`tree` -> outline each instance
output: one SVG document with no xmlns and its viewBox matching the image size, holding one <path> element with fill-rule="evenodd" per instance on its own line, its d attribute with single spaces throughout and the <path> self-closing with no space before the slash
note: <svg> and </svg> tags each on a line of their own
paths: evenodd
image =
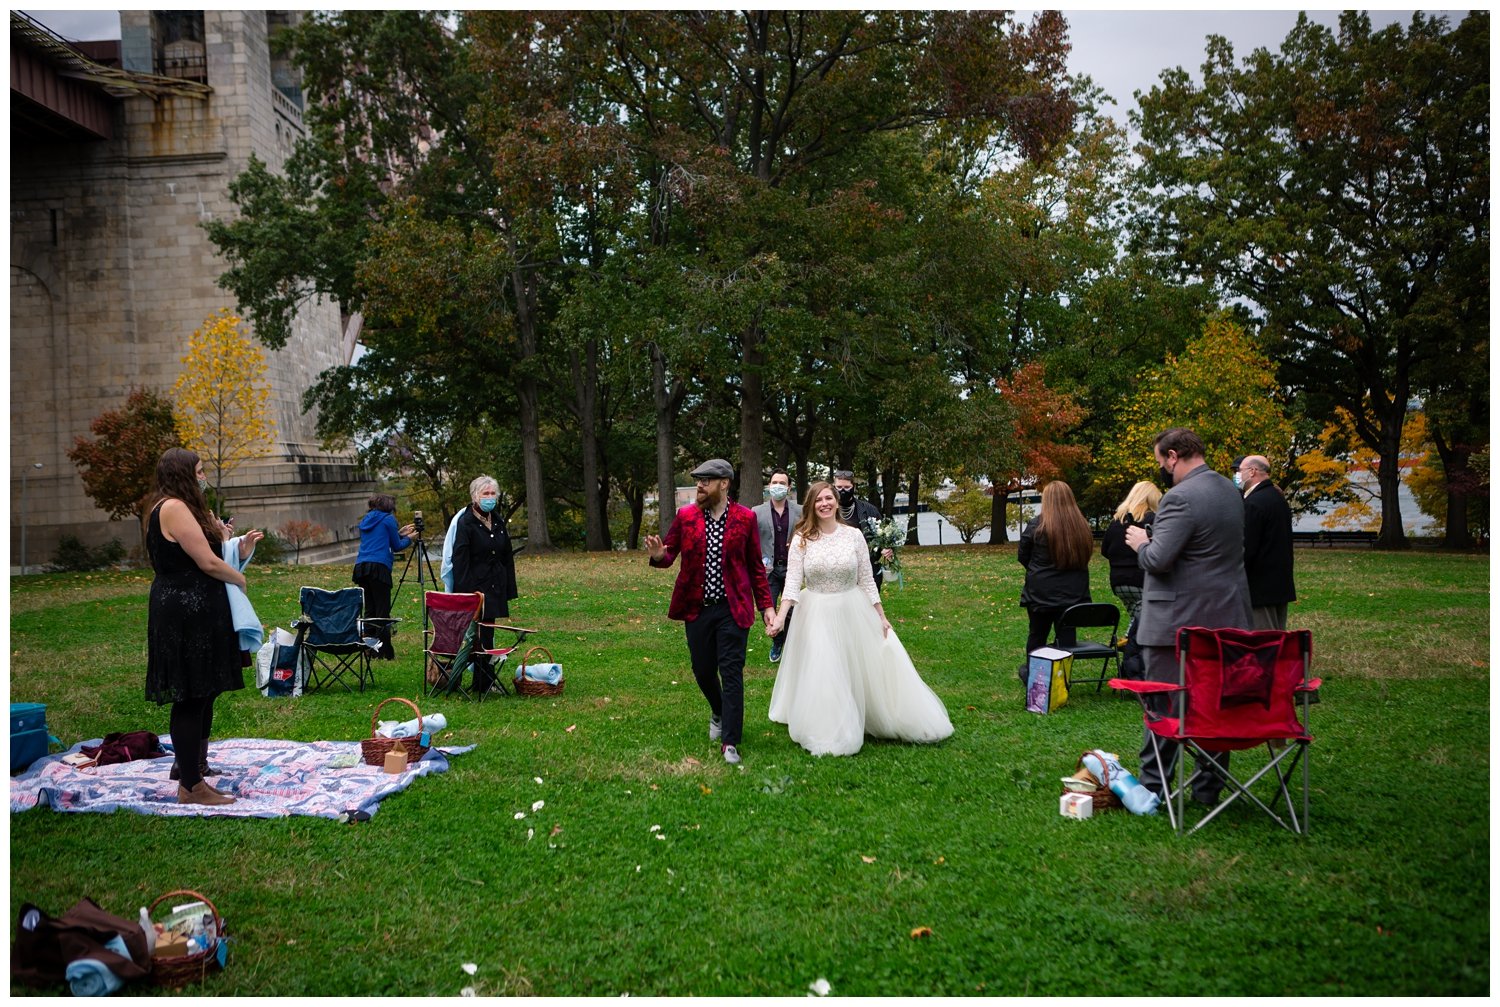
<svg viewBox="0 0 1500 1007">
<path fill-rule="evenodd" d="M 268 455 L 274 443 L 275 427 L 266 410 L 271 390 L 264 378 L 267 367 L 263 352 L 242 328 L 241 318 L 225 309 L 209 317 L 189 340 L 187 353 L 182 359 L 184 368 L 174 385 L 176 427 L 183 445 L 199 454 L 206 466 L 212 469 L 214 494 L 222 507 L 224 479 L 247 460 Z"/>
<path fill-rule="evenodd" d="M 1284 411 L 1283 398 L 1272 361 L 1258 350 L 1241 327 L 1222 314 L 1206 321 L 1201 336 L 1189 343 L 1181 356 L 1169 355 L 1162 366 L 1150 368 L 1138 376 L 1137 391 L 1122 411 L 1123 426 L 1116 439 L 1105 444 L 1097 460 L 1096 479 L 1112 491 L 1112 499 L 1121 499 L 1135 481 L 1158 479 L 1153 452 L 1155 434 L 1176 425 L 1192 429 L 1204 441 L 1208 465 L 1225 473 L 1236 455 L 1261 454 L 1284 469 L 1289 465 L 1293 428 Z"/>
<path fill-rule="evenodd" d="M 294 548 L 294 561 L 300 561 L 300 551 L 306 545 L 312 544 L 328 533 L 328 527 L 306 519 L 291 519 L 279 526 L 277 530 L 279 536 Z"/>
<path fill-rule="evenodd" d="M 928 496 L 929 506 L 957 530 L 964 544 L 970 544 L 978 533 L 991 525 L 992 515 L 992 493 L 972 479 L 964 477 L 957 480 L 954 487 L 945 498 L 934 494 Z"/>
<path fill-rule="evenodd" d="M 1379 529 L 1381 496 L 1385 481 L 1378 478 L 1382 459 L 1358 438 L 1351 416 L 1340 408 L 1333 419 L 1320 431 L 1317 446 L 1299 455 L 1295 464 L 1300 473 L 1299 490 L 1308 500 L 1327 500 L 1335 505 L 1324 515 L 1323 526 L 1332 530 L 1352 526 L 1369 532 Z M 1402 480 L 1409 486 L 1423 511 L 1442 522 L 1446 516 L 1438 502 L 1446 506 L 1446 488 L 1441 467 L 1433 468 L 1427 418 L 1415 410 L 1403 425 L 1403 444 L 1400 462 Z"/>
<path fill-rule="evenodd" d="M 1326 419 L 1342 406 L 1360 439 L 1381 457 L 1381 547 L 1405 548 L 1397 489 L 1403 426 L 1410 403 L 1433 366 L 1452 367 L 1455 328 L 1465 320 L 1476 335 L 1488 323 L 1475 307 L 1487 297 L 1488 221 L 1489 13 L 1473 11 L 1450 33 L 1447 20 L 1416 13 L 1406 31 L 1396 24 L 1374 34 L 1366 14 L 1343 13 L 1337 35 L 1301 16 L 1277 54 L 1258 48 L 1237 68 L 1227 40 L 1210 36 L 1201 87 L 1176 68 L 1140 100 L 1141 182 L 1148 199 L 1137 224 L 1164 270 L 1196 278 L 1227 298 L 1244 299 L 1264 318 L 1269 345 L 1287 382 L 1302 393 L 1309 414 Z"/>
<path fill-rule="evenodd" d="M 146 502 L 154 489 L 157 462 L 165 451 L 180 444 L 171 400 L 157 392 L 141 388 L 132 388 L 122 407 L 105 411 L 90 421 L 89 429 L 95 438 L 76 437 L 66 456 L 77 466 L 86 492 L 99 508 L 109 514 L 111 521 L 132 515 L 140 523 Z"/>
<path fill-rule="evenodd" d="M 1013 465 L 989 471 L 993 489 L 992 542 L 1006 542 L 1005 523 L 1006 503 L 1009 493 L 1020 493 L 1028 484 L 1034 486 L 1063 477 L 1073 468 L 1089 460 L 1090 449 L 1071 440 L 1086 414 L 1071 394 L 1048 386 L 1043 364 L 1033 361 L 1018 369 L 1009 379 L 1002 378 L 995 382 L 1001 396 L 1009 403 L 1014 419 L 1008 438 L 1018 449 Z"/>
</svg>

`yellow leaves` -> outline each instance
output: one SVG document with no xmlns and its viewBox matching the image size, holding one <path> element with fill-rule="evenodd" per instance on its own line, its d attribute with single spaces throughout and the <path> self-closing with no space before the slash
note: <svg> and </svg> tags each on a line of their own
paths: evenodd
<svg viewBox="0 0 1500 1007">
<path fill-rule="evenodd" d="M 274 444 L 275 427 L 267 412 L 271 389 L 264 379 L 267 365 L 263 351 L 243 329 L 241 319 L 225 308 L 206 319 L 204 325 L 193 334 L 181 362 L 185 366 L 173 386 L 176 426 L 183 443 L 202 457 L 206 467 L 213 470 L 220 485 L 225 475 L 245 460 L 269 453 Z"/>
<path fill-rule="evenodd" d="M 910 938 L 915 940 L 931 937 L 933 933 L 929 927 L 924 926 L 920 926 L 910 930 Z"/>
</svg>

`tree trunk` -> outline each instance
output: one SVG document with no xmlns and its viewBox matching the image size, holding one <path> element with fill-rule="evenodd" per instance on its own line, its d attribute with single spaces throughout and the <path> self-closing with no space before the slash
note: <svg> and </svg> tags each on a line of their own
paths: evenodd
<svg viewBox="0 0 1500 1007">
<path fill-rule="evenodd" d="M 626 489 L 624 493 L 630 512 L 630 521 L 626 545 L 628 551 L 634 551 L 640 548 L 644 508 L 644 490 L 638 487 L 633 486 Z"/>
<path fill-rule="evenodd" d="M 665 358 L 659 346 L 653 342 L 649 350 L 652 367 L 653 397 L 656 414 L 656 451 L 659 536 L 666 536 L 675 515 L 676 485 L 673 460 L 674 448 L 674 427 L 676 407 L 668 387 Z"/>
<path fill-rule="evenodd" d="M 570 368 L 574 386 L 577 418 L 579 422 L 582 478 L 585 515 L 585 544 L 588 551 L 608 550 L 608 534 L 600 501 L 599 451 L 596 426 L 597 370 L 597 341 L 587 340 L 581 351 L 576 348 L 569 351 Z"/>
<path fill-rule="evenodd" d="M 1471 481 L 1468 472 L 1470 453 L 1468 446 L 1450 444 L 1439 425 L 1434 423 L 1432 429 L 1433 442 L 1443 466 L 1446 492 L 1446 510 L 1444 547 L 1456 549 L 1471 549 L 1474 544 L 1468 522 L 1469 497 L 1467 486 Z"/>
<path fill-rule="evenodd" d="M 899 472 L 894 468 L 888 468 L 881 473 L 881 500 L 880 504 L 882 513 L 888 517 L 894 514 L 895 500 L 897 493 Z"/>
<path fill-rule="evenodd" d="M 518 266 L 511 271 L 515 291 L 516 323 L 520 348 L 521 376 L 518 393 L 528 527 L 527 548 L 535 552 L 552 550 L 546 515 L 546 496 L 540 447 L 538 383 L 527 365 L 538 352 L 539 342 L 530 284 L 523 269 Z"/>
<path fill-rule="evenodd" d="M 920 470 L 912 472 L 909 488 L 908 503 L 909 508 L 907 526 L 907 541 L 909 545 L 920 546 L 918 518 L 919 520 Z"/>
<path fill-rule="evenodd" d="M 739 501 L 750 507 L 760 503 L 763 495 L 763 422 L 764 400 L 762 371 L 763 355 L 760 349 L 761 334 L 757 324 L 751 324 L 742 336 L 743 357 L 741 382 L 740 459 Z"/>
<path fill-rule="evenodd" d="M 1399 494 L 1401 485 L 1400 458 L 1400 442 L 1404 418 L 1403 414 L 1382 417 L 1382 433 L 1379 460 L 1378 482 L 1381 500 L 1381 522 L 1376 548 L 1391 550 L 1403 550 L 1411 548 L 1402 523 Z"/>
<path fill-rule="evenodd" d="M 1004 543 L 1009 541 L 1006 520 L 1006 513 L 1008 497 L 1008 488 L 995 482 L 992 486 L 992 506 L 990 543 Z"/>
</svg>

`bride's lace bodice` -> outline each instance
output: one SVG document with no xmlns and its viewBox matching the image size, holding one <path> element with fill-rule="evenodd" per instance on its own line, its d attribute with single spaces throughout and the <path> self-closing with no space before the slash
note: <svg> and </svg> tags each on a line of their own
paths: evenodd
<svg viewBox="0 0 1500 1007">
<path fill-rule="evenodd" d="M 825 534 L 805 544 L 801 535 L 794 535 L 788 550 L 787 574 L 782 597 L 795 602 L 804 588 L 819 593 L 836 593 L 858 588 L 863 591 L 872 605 L 881 602 L 874 579 L 867 544 L 862 534 L 852 526 L 840 525 L 832 535 Z"/>
</svg>

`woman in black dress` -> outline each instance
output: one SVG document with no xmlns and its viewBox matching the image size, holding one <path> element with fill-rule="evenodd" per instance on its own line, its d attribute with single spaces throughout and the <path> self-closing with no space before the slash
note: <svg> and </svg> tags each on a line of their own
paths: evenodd
<svg viewBox="0 0 1500 1007">
<path fill-rule="evenodd" d="M 247 585 L 244 575 L 220 557 L 225 527 L 210 513 L 203 492 L 203 468 L 195 452 L 173 447 L 163 454 L 156 469 L 156 504 L 148 514 L 147 546 L 155 573 L 150 592 L 146 697 L 160 704 L 171 702 L 170 733 L 177 758 L 174 773 L 179 782 L 177 799 L 180 804 L 225 805 L 235 800 L 208 784 L 207 756 L 214 701 L 219 693 L 243 688 L 242 659 L 224 584 Z M 241 553 L 247 557 L 261 534 L 253 529 L 241 537 Z"/>
<path fill-rule="evenodd" d="M 517 597 L 513 552 L 503 515 L 497 514 L 498 485 L 493 478 L 481 475 L 470 483 L 471 505 L 460 516 L 456 526 L 453 553 L 454 590 L 458 593 L 480 592 L 484 595 L 483 622 L 490 622 L 509 615 L 508 601 Z M 475 690 L 480 693 L 488 691 L 495 681 L 488 657 L 476 660 L 473 681 Z M 493 629 L 480 628 L 480 647 L 486 649 L 493 648 Z"/>
<path fill-rule="evenodd" d="M 1092 532 L 1077 505 L 1070 487 L 1062 481 L 1053 481 L 1043 488 L 1040 514 L 1023 529 L 1018 548 L 1018 561 L 1027 568 L 1020 603 L 1028 609 L 1030 623 L 1026 647 L 1027 654 L 1046 644 L 1059 618 L 1068 607 L 1091 601 L 1087 567 L 1093 552 Z M 1027 677 L 1027 665 L 1023 661 L 1018 674 L 1024 684 Z"/>
</svg>

